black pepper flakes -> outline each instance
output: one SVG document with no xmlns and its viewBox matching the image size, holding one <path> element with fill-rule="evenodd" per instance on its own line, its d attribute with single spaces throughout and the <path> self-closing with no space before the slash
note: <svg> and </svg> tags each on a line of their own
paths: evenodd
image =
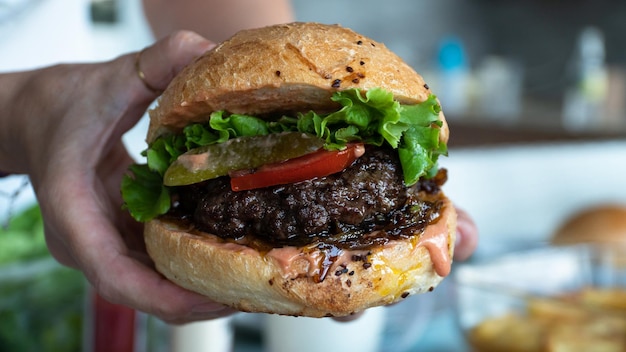
<svg viewBox="0 0 626 352">
<path fill-rule="evenodd" d="M 348 273 L 349 270 L 347 268 L 344 263 L 344 265 L 339 266 L 338 270 L 336 270 L 335 275 L 338 276 L 342 275 L 343 274 Z"/>
<path fill-rule="evenodd" d="M 356 273 L 354 271 L 350 271 L 348 274 L 350 276 L 352 276 Z"/>
<path fill-rule="evenodd" d="M 331 87 L 334 88 L 340 88 L 341 82 L 341 80 L 340 79 L 336 79 L 332 82 Z"/>
<path fill-rule="evenodd" d="M 365 62 L 363 61 L 361 61 L 359 62 L 361 66 L 365 65 Z"/>
<path fill-rule="evenodd" d="M 350 66 L 347 66 L 346 69 L 347 72 L 351 73 L 355 70 Z"/>
<path fill-rule="evenodd" d="M 281 71 L 277 70 L 276 69 L 275 74 L 277 77 L 280 77 L 281 73 Z"/>
<path fill-rule="evenodd" d="M 273 278 L 272 280 L 271 278 L 268 283 L 269 283 L 270 286 L 273 286 L 274 282 Z"/>
<path fill-rule="evenodd" d="M 361 40 L 359 40 L 355 43 L 358 45 L 362 45 L 363 43 L 363 41 Z"/>
<path fill-rule="evenodd" d="M 370 43 L 372 47 L 373 47 L 377 46 L 372 42 L 373 43 Z"/>
<path fill-rule="evenodd" d="M 358 84 L 360 82 L 359 78 L 354 78 L 352 81 L 353 83 Z"/>
<path fill-rule="evenodd" d="M 346 285 L 349 287 L 351 287 L 351 280 L 346 280 Z"/>
<path fill-rule="evenodd" d="M 435 289 L 434 288 L 432 285 L 431 287 L 429 287 L 428 291 L 431 292 Z"/>
<path fill-rule="evenodd" d="M 409 292 L 405 292 L 403 293 L 402 293 L 401 297 L 404 299 L 408 297 L 410 294 Z"/>
<path fill-rule="evenodd" d="M 428 84 L 424 84 L 423 87 L 428 90 L 429 89 L 430 89 Z"/>
<path fill-rule="evenodd" d="M 372 265 L 372 264 L 368 262 L 364 262 L 366 263 L 363 263 L 363 268 L 366 269 L 370 268 Z"/>
</svg>

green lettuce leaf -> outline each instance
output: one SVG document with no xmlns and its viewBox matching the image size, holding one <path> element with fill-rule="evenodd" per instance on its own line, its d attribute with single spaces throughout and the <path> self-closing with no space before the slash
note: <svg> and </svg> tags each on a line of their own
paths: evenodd
<svg viewBox="0 0 626 352">
<path fill-rule="evenodd" d="M 377 88 L 364 92 L 354 89 L 335 92 L 331 99 L 341 106 L 337 111 L 327 114 L 318 114 L 312 111 L 295 116 L 284 116 L 275 121 L 266 121 L 257 117 L 239 114 L 229 114 L 223 111 L 212 112 L 209 122 L 193 124 L 184 128 L 181 134 L 165 135 L 154 141 L 143 154 L 147 159 L 147 165 L 134 165 L 122 182 L 122 193 L 126 207 L 136 220 L 145 221 L 167 212 L 170 206 L 169 189 L 161 184 L 163 175 L 171 163 L 180 155 L 197 147 L 224 142 L 229 139 L 247 136 L 265 135 L 271 133 L 294 131 L 313 134 L 325 141 L 324 148 L 328 150 L 342 150 L 349 142 L 359 142 L 379 146 L 387 144 L 398 151 L 406 185 L 413 185 L 422 177 L 431 177 L 436 173 L 438 156 L 447 154 L 447 145 L 439 141 L 441 122 L 439 118 L 440 107 L 435 96 L 431 94 L 426 101 L 415 105 L 403 105 L 393 99 L 393 93 Z"/>
<path fill-rule="evenodd" d="M 124 200 L 124 206 L 137 221 L 145 222 L 165 213 L 170 209 L 171 204 L 170 196 L 168 188 L 163 185 L 162 176 L 154 172 L 145 164 L 141 165 L 131 165 L 129 169 L 130 173 L 124 176 L 122 180 L 121 189 L 122 196 Z"/>
<path fill-rule="evenodd" d="M 441 109 L 435 97 L 431 95 L 428 100 L 420 104 L 401 106 L 401 117 L 400 122 L 409 124 L 409 128 L 403 132 L 398 149 L 400 159 L 406 184 L 411 185 L 417 182 L 419 178 L 425 175 L 433 175 L 436 173 L 438 156 L 443 155 L 447 155 L 447 145 L 439 141 L 439 134 L 442 123 L 439 119 L 438 115 Z M 408 123 L 412 121 L 420 121 L 420 123 Z M 434 129 L 432 126 L 438 126 Z"/>
<path fill-rule="evenodd" d="M 224 142 L 229 139 L 245 136 L 251 136 L 266 135 L 269 133 L 268 122 L 258 118 L 250 116 L 238 114 L 233 114 L 226 117 L 224 115 L 224 111 L 219 111 L 211 114 L 209 122 L 209 126 L 220 134 L 220 140 L 217 142 Z"/>
</svg>

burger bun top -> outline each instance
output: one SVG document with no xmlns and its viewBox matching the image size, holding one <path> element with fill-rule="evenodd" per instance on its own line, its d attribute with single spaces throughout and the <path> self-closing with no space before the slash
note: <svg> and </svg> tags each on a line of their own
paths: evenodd
<svg viewBox="0 0 626 352">
<path fill-rule="evenodd" d="M 366 90 L 377 87 L 382 88 L 393 93 L 396 100 L 408 104 L 421 103 L 429 97 L 430 91 L 423 78 L 401 59 L 382 44 L 339 25 L 328 25 L 308 22 L 276 25 L 262 28 L 240 31 L 231 38 L 201 56 L 185 68 L 170 84 L 159 99 L 158 104 L 150 113 L 151 120 L 147 138 L 148 142 L 165 133 L 178 131 L 190 123 L 207 121 L 211 112 L 222 110 L 234 113 L 262 116 L 269 113 L 289 113 L 313 110 L 319 112 L 331 111 L 338 106 L 330 98 L 335 91 L 356 88 Z M 448 141 L 448 130 L 442 112 L 439 117 L 444 123 L 440 135 L 441 141 Z"/>
</svg>

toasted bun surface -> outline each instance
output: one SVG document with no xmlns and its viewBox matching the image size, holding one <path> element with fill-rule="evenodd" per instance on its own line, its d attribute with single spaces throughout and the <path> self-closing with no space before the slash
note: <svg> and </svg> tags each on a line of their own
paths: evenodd
<svg viewBox="0 0 626 352">
<path fill-rule="evenodd" d="M 167 131 L 177 131 L 192 122 L 206 121 L 210 112 L 224 110 L 233 113 L 262 114 L 275 112 L 324 111 L 337 108 L 330 98 L 334 91 L 351 88 L 370 89 L 378 86 L 392 92 L 400 103 L 416 104 L 427 99 L 430 92 L 421 76 L 382 44 L 338 25 L 327 25 L 315 23 L 292 23 L 242 31 L 205 54 L 183 70 L 172 82 L 160 98 L 157 107 L 150 112 L 151 122 L 148 134 L 148 143 Z M 440 136 L 445 142 L 448 138 L 447 126 L 443 114 L 439 116 L 444 122 Z"/>
<path fill-rule="evenodd" d="M 574 214 L 565 221 L 555 232 L 552 238 L 553 243 L 558 244 L 593 243 L 602 243 L 606 244 L 615 243 L 619 243 L 626 244 L 626 205 L 610 204 L 605 204 L 587 208 Z"/>
<path fill-rule="evenodd" d="M 418 234 L 411 239 L 392 241 L 386 245 L 372 248 L 366 251 L 344 251 L 330 268 L 323 281 L 317 283 L 315 278 L 322 253 L 319 249 L 309 250 L 303 248 L 287 247 L 264 253 L 243 245 L 225 242 L 216 236 L 208 234 L 195 234 L 171 221 L 153 220 L 146 224 L 145 239 L 148 252 L 155 263 L 157 270 L 170 280 L 181 286 L 204 295 L 217 302 L 248 312 L 260 312 L 309 317 L 344 316 L 375 306 L 390 304 L 412 295 L 432 290 L 443 278 L 437 271 L 438 255 L 452 257 L 456 225 L 456 214 L 452 205 L 447 201 L 436 224 L 431 224 L 423 234 Z M 437 253 L 437 249 L 428 244 L 439 242 L 446 253 Z"/>
</svg>

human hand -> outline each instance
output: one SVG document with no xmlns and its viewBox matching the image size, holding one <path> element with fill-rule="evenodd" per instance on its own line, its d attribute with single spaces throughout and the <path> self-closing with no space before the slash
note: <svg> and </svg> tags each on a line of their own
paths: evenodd
<svg viewBox="0 0 626 352">
<path fill-rule="evenodd" d="M 173 284 L 154 270 L 144 248 L 141 228 L 122 208 L 120 185 L 122 177 L 132 162 L 121 140 L 122 135 L 138 121 L 157 94 L 146 87 L 137 76 L 135 65 L 136 54 L 130 54 L 106 63 L 75 65 L 61 65 L 11 76 L 19 89 L 12 100 L 11 109 L 14 130 L 6 132 L 16 150 L 23 151 L 24 157 L 10 165 L 10 171 L 27 173 L 30 177 L 44 217 L 46 238 L 50 252 L 62 264 L 81 270 L 100 295 L 110 302 L 126 305 L 159 317 L 168 322 L 177 323 L 215 318 L 230 314 L 232 310 Z M 148 85 L 163 90 L 176 73 L 196 56 L 211 48 L 213 44 L 190 32 L 178 32 L 142 51 L 140 64 Z"/>
</svg>

